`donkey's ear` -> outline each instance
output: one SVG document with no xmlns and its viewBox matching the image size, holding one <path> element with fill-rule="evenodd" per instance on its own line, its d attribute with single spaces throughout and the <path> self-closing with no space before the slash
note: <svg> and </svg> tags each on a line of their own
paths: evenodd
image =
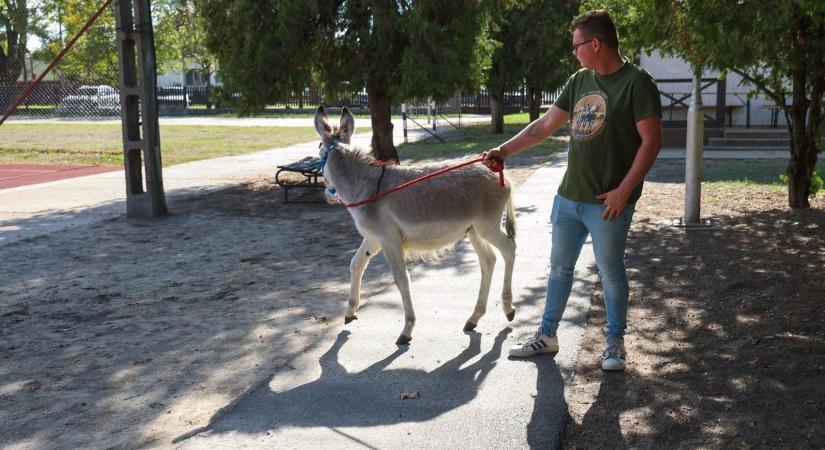
<svg viewBox="0 0 825 450">
<path fill-rule="evenodd" d="M 328 139 L 331 135 L 333 131 L 326 114 L 323 106 L 319 106 L 318 110 L 316 112 L 314 120 L 315 127 L 316 131 L 323 140 Z"/>
<path fill-rule="evenodd" d="M 343 107 L 339 127 L 340 136 L 344 142 L 349 143 L 354 132 L 355 127 L 353 115 L 347 106 Z"/>
</svg>

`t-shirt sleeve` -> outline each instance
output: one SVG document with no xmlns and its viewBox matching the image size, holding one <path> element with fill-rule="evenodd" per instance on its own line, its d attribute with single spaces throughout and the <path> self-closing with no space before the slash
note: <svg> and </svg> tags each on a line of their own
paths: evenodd
<svg viewBox="0 0 825 450">
<path fill-rule="evenodd" d="M 572 91 L 572 87 L 575 74 L 574 74 L 569 77 L 560 94 L 556 99 L 553 104 L 553 105 L 566 112 L 570 113 L 572 109 L 571 105 Z"/>
<path fill-rule="evenodd" d="M 662 110 L 660 94 L 655 82 L 650 73 L 644 72 L 634 85 L 634 91 L 632 97 L 634 123 L 650 116 L 662 116 Z"/>
</svg>

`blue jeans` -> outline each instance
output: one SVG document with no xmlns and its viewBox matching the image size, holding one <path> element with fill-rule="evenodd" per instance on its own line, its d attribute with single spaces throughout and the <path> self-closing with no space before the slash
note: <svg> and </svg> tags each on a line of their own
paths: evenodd
<svg viewBox="0 0 825 450">
<path fill-rule="evenodd" d="M 635 204 L 629 204 L 618 217 L 611 220 L 601 219 L 605 206 L 597 203 L 586 203 L 569 200 L 558 193 L 554 200 L 551 217 L 552 229 L 552 241 L 549 276 L 546 295 L 546 302 L 541 324 L 542 335 L 555 336 L 572 288 L 575 265 L 588 234 L 592 237 L 592 241 L 596 262 L 603 281 L 605 306 L 607 313 L 606 335 L 608 339 L 623 337 L 626 326 L 626 317 L 629 293 L 629 289 L 624 262 L 624 256 L 629 228 L 635 209 Z"/>
</svg>

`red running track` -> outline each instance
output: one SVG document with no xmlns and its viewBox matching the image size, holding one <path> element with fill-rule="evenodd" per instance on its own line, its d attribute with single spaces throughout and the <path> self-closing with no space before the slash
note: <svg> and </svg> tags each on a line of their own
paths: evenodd
<svg viewBox="0 0 825 450">
<path fill-rule="evenodd" d="M 6 189 L 21 186 L 77 177 L 101 173 L 123 170 L 123 167 L 109 166 L 79 166 L 57 165 L 0 165 L 0 189 Z"/>
</svg>

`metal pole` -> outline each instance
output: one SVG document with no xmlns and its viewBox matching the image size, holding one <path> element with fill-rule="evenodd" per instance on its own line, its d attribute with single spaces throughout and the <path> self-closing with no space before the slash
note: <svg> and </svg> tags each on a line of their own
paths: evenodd
<svg viewBox="0 0 825 450">
<path fill-rule="evenodd" d="M 402 115 L 403 135 L 405 144 L 408 143 L 408 138 L 407 115 L 407 103 L 403 101 L 401 105 Z"/>
<path fill-rule="evenodd" d="M 432 100 L 431 97 L 428 97 L 427 102 L 427 123 L 429 124 L 431 121 L 432 110 L 431 107 Z"/>
<path fill-rule="evenodd" d="M 458 126 L 461 127 L 461 122 L 462 102 L 462 96 L 460 92 L 458 92 L 457 95 L 458 115 Z"/>
<path fill-rule="evenodd" d="M 701 74 L 697 69 L 694 74 L 692 99 L 688 110 L 687 125 L 685 188 L 685 205 L 684 222 L 685 226 L 700 225 L 702 159 L 704 128 L 702 107 L 701 80 Z"/>
<path fill-rule="evenodd" d="M 437 110 L 436 106 L 435 101 L 431 99 L 431 103 L 432 121 L 432 129 L 434 133 L 436 130 L 436 122 Z"/>
</svg>

